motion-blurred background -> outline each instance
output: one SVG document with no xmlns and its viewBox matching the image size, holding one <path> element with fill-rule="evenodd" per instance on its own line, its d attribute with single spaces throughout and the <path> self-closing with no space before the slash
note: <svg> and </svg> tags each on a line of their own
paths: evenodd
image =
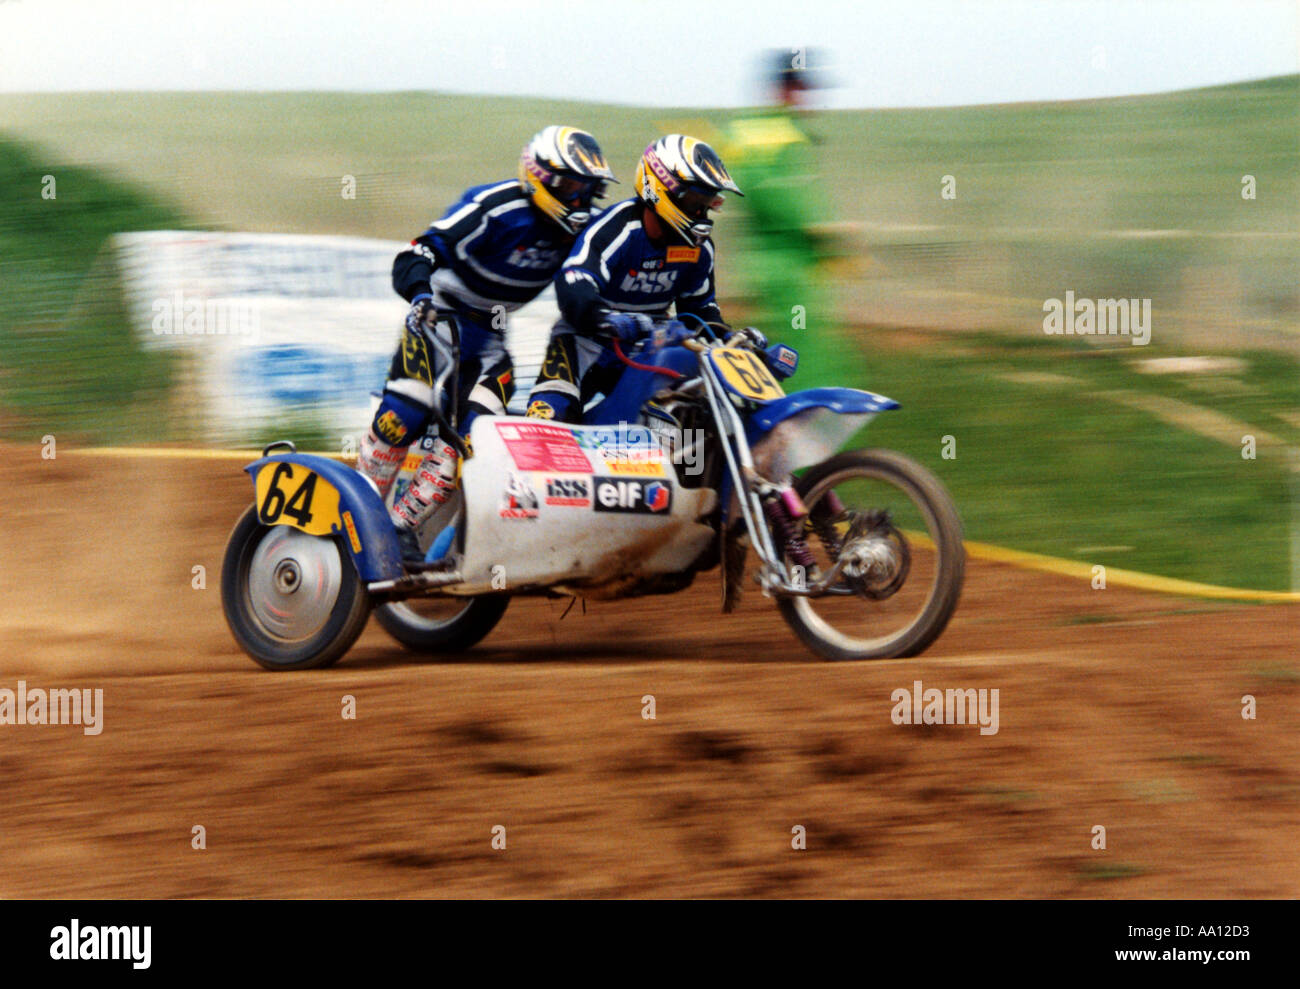
<svg viewBox="0 0 1300 989">
<path fill-rule="evenodd" d="M 902 449 L 943 472 L 975 540 L 1213 584 L 1270 590 L 1300 589 L 1300 333 L 1300 104 L 1296 6 L 1288 3 L 1009 3 L 851 4 L 567 4 L 544 16 L 526 5 L 488 4 L 453 10 L 413 3 L 213 6 L 9 2 L 0 14 L 0 438 L 28 442 L 49 434 L 79 446 L 213 442 L 209 408 L 192 390 L 195 367 L 217 360 L 213 339 L 160 348 L 135 310 L 171 296 L 165 274 L 140 290 L 136 270 L 157 257 L 110 239 L 128 231 L 213 231 L 354 236 L 379 239 L 375 310 L 350 310 L 302 269 L 267 273 L 299 298 L 291 319 L 332 339 L 354 332 L 395 339 L 402 305 L 383 283 L 385 244 L 409 240 L 471 184 L 512 176 L 521 144 L 547 122 L 574 123 L 599 137 L 628 193 L 640 149 L 668 129 L 720 135 L 741 107 L 765 101 L 764 60 L 772 49 L 817 48 L 829 61 L 828 82 L 807 119 L 817 186 L 848 250 L 826 270 L 844 345 L 841 382 L 897 397 L 904 410 L 870 426 L 870 442 Z M 216 440 L 242 446 L 288 434 L 309 446 L 338 448 L 338 431 L 316 414 L 323 389 L 360 392 L 381 386 L 383 359 L 305 368 L 302 350 L 282 346 L 258 371 L 284 398 L 275 423 Z M 1151 299 L 1151 338 L 1046 336 L 1044 301 L 1074 297 Z M 723 311 L 736 323 L 756 312 L 752 236 L 742 200 L 732 201 L 717 219 Z M 191 294 L 201 279 L 180 254 L 167 271 Z M 769 336 L 799 344 L 798 330 L 766 326 Z M 274 308 L 262 310 L 262 334 L 275 331 Z M 955 460 L 940 457 L 947 436 L 955 438 Z"/>
<path fill-rule="evenodd" d="M 1297 607 L 1154 593 L 1117 578 L 1116 568 L 1236 589 L 1300 592 L 1300 70 L 1293 2 L 773 2 L 500 3 L 0 0 L 0 687 L 104 687 L 104 729 L 0 725 L 0 897 L 505 896 L 1294 897 L 1300 889 Z M 731 199 L 717 218 L 721 304 L 734 323 L 759 316 L 788 267 L 809 268 L 807 328 L 762 326 L 822 359 L 815 373 L 899 399 L 855 444 L 896 448 L 933 468 L 956 498 L 970 547 L 963 599 L 945 635 L 922 657 L 867 663 L 812 663 L 769 602 L 754 591 L 723 621 L 714 573 L 683 594 L 576 607 L 539 597 L 514 600 L 499 629 L 469 653 L 432 662 L 370 627 L 338 668 L 300 676 L 257 673 L 221 621 L 220 569 L 229 529 L 251 499 L 240 450 L 275 437 L 342 454 L 346 434 L 364 428 L 405 308 L 387 283 L 392 254 L 471 184 L 512 177 L 522 144 L 546 123 L 576 124 L 598 136 L 629 196 L 637 156 L 658 134 L 679 128 L 711 140 L 772 96 L 766 70 L 776 49 L 824 56 L 828 86 L 810 95 L 808 159 L 789 180 L 816 193 L 836 247 L 827 261 L 779 266 L 747 200 Z M 1001 691 L 1001 728 L 893 724 L 891 694 L 915 684 Z M 1045 304 L 1073 298 L 1151 300 L 1150 339 L 1045 334 Z M 1076 561 L 1052 574 L 1007 564 L 1006 547 Z M 543 300 L 514 322 L 546 331 L 553 304 Z M 508 851 L 490 846 L 497 825 L 509 828 Z"/>
</svg>

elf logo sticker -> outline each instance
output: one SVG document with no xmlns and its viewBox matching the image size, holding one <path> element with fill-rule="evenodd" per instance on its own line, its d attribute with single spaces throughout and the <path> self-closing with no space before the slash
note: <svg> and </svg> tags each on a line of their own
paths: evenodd
<svg viewBox="0 0 1300 989">
<path fill-rule="evenodd" d="M 649 514 L 659 514 L 667 512 L 671 508 L 672 494 L 671 487 L 663 481 L 605 478 L 594 479 L 595 486 L 594 507 L 595 511 Z"/>
</svg>

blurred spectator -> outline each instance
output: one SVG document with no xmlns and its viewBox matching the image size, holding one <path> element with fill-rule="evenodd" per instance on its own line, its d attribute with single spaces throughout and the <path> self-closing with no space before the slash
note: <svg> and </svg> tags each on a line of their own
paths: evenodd
<svg viewBox="0 0 1300 989">
<path fill-rule="evenodd" d="M 849 225 L 828 223 L 830 212 L 816 163 L 817 139 L 806 127 L 810 97 L 828 85 L 821 52 L 800 48 L 774 50 L 763 57 L 764 82 L 769 91 L 770 105 L 739 115 L 727 127 L 724 154 L 745 197 L 737 201 L 748 214 L 751 239 L 746 254 L 750 296 L 756 307 L 755 323 L 770 339 L 788 342 L 801 352 L 800 368 L 796 380 L 801 388 L 834 383 L 836 363 L 844 358 L 837 352 L 836 313 L 827 272 L 828 263 L 847 252 L 840 239 Z"/>
</svg>

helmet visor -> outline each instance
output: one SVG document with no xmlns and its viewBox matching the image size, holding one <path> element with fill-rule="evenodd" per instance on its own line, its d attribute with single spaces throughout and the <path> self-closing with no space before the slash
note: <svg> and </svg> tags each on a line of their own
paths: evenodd
<svg viewBox="0 0 1300 989">
<path fill-rule="evenodd" d="M 709 211 L 721 209 L 724 200 L 717 190 L 705 188 L 700 186 L 689 186 L 676 197 L 677 206 L 691 219 L 705 219 Z"/>
<path fill-rule="evenodd" d="M 547 183 L 547 187 L 558 201 L 571 206 L 589 206 L 593 199 L 603 194 L 604 181 L 599 178 L 581 178 L 573 176 L 556 174 Z"/>
</svg>

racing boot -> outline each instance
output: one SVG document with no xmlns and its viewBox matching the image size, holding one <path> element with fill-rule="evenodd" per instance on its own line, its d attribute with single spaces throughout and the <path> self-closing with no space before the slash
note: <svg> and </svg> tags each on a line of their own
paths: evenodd
<svg viewBox="0 0 1300 989">
<path fill-rule="evenodd" d="M 410 563 L 423 563 L 424 555 L 418 546 L 417 534 L 420 528 L 453 498 L 458 484 L 459 455 L 455 449 L 438 438 L 435 443 L 435 448 L 424 457 L 406 489 L 390 508 L 390 517 L 396 529 L 404 561 Z"/>
<path fill-rule="evenodd" d="M 400 469 L 406 455 L 408 446 L 395 446 L 386 442 L 371 428 L 362 440 L 358 455 L 357 470 L 374 482 L 379 491 L 380 496 L 385 499 Z"/>
</svg>

